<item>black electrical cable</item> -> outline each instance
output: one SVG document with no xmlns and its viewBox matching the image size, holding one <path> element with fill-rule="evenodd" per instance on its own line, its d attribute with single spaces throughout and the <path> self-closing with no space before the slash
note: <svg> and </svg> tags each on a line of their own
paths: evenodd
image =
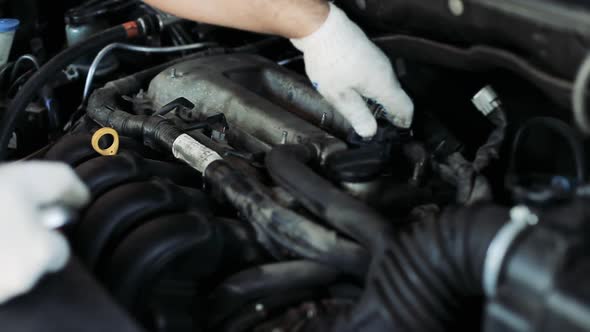
<svg viewBox="0 0 590 332">
<path fill-rule="evenodd" d="M 30 79 L 27 82 L 14 98 L 4 115 L 0 124 L 0 161 L 5 160 L 7 155 L 8 143 L 16 127 L 17 123 L 27 107 L 43 86 L 53 79 L 57 73 L 78 58 L 114 42 L 134 38 L 150 32 L 151 26 L 154 26 L 152 17 L 145 19 L 125 23 L 98 33 L 84 42 L 75 45 L 63 51 L 48 62 Z"/>
<path fill-rule="evenodd" d="M 31 69 L 21 75 L 15 79 L 7 90 L 6 95 L 10 98 L 13 94 L 14 92 L 18 91 L 20 86 L 28 80 L 34 72 L 32 69 Z"/>
<path fill-rule="evenodd" d="M 498 158 L 503 144 L 505 140 L 508 123 L 505 111 L 502 107 L 499 107 L 487 116 L 488 120 L 496 127 L 489 136 L 485 144 L 478 149 L 473 165 L 474 169 L 478 172 L 480 172 L 490 165 L 491 161 Z"/>
<path fill-rule="evenodd" d="M 473 162 L 468 162 L 461 151 L 457 150 L 445 156 L 443 163 L 437 164 L 435 169 L 439 172 L 443 179 L 455 185 L 457 189 L 457 202 L 461 204 L 472 204 L 478 202 L 490 201 L 492 197 L 492 193 L 488 179 L 481 173 L 490 165 L 492 161 L 498 158 L 507 134 L 508 122 L 504 108 L 499 106 L 493 111 L 487 115 L 487 119 L 494 125 L 494 129 L 489 135 L 485 143 L 477 150 L 475 158 Z"/>
<path fill-rule="evenodd" d="M 0 67 L 0 82 L 3 83 L 5 82 L 7 72 L 8 73 L 12 71 L 10 70 L 14 67 L 14 63 L 12 62 L 8 63 L 7 63 Z"/>
<path fill-rule="evenodd" d="M 18 58 L 14 64 L 10 77 L 10 83 L 14 82 L 17 77 L 18 72 L 20 68 L 25 61 L 27 61 L 31 62 L 36 70 L 39 70 L 40 68 L 39 62 L 35 56 L 28 54 L 27 54 Z"/>
</svg>

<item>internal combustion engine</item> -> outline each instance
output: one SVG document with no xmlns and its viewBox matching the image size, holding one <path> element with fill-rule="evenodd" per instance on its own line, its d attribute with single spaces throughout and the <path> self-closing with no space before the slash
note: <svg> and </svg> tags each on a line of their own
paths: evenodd
<svg viewBox="0 0 590 332">
<path fill-rule="evenodd" d="M 590 60 L 590 5 L 581 1 L 484 0 L 432 1 L 377 0 L 337 1 L 389 57 L 401 83 L 416 104 L 412 128 L 396 128 L 376 100 L 364 100 L 378 120 L 378 134 L 370 140 L 361 138 L 306 77 L 301 54 L 282 39 L 190 22 L 161 13 L 139 1 L 65 1 L 59 4 L 26 0 L 0 2 L 2 16 L 17 16 L 26 6 L 30 14 L 19 25 L 9 61 L 0 68 L 0 159 L 5 160 L 50 160 L 69 164 L 90 190 L 93 199 L 80 211 L 62 211 L 68 220 L 59 230 L 65 234 L 75 256 L 65 270 L 45 277 L 33 292 L 0 307 L 0 326 L 7 331 L 294 331 L 590 331 L 589 209 L 585 138 L 589 131 L 585 107 Z"/>
</svg>

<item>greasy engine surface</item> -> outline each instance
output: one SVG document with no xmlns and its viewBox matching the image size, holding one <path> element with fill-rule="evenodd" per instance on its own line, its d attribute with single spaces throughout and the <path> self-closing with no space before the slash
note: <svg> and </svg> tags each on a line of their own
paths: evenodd
<svg viewBox="0 0 590 332">
<path fill-rule="evenodd" d="M 83 269 L 92 276 L 141 328 L 156 332 L 221 331 L 291 332 L 340 331 L 590 331 L 588 211 L 587 156 L 584 141 L 570 116 L 574 79 L 588 46 L 588 10 L 579 1 L 477 0 L 450 1 L 336 0 L 365 30 L 390 59 L 402 86 L 416 104 L 412 128 L 398 128 L 387 120 L 383 107 L 370 98 L 364 101 L 378 121 L 378 132 L 371 140 L 356 136 L 349 123 L 319 94 L 306 76 L 301 53 L 283 40 L 164 17 L 140 1 L 91 2 L 66 12 L 66 27 L 60 15 L 58 29 L 66 29 L 67 40 L 86 40 L 86 33 L 139 16 L 148 32 L 132 45 L 107 45 L 102 62 L 90 59 L 98 50 L 69 62 L 36 91 L 25 91 L 36 69 L 30 58 L 46 62 L 41 51 L 8 63 L 0 72 L 1 110 L 10 116 L 17 95 L 32 95 L 10 136 L 9 157 L 60 161 L 70 165 L 91 191 L 92 201 L 62 229 Z M 23 48 L 23 39 L 44 43 L 24 31 L 17 46 Z M 54 295 L 67 308 L 71 298 Z M 108 297 L 100 296 L 100 306 L 107 306 Z M 87 275 L 80 285 L 94 282 Z M 83 288 L 73 281 L 71 289 Z"/>
<path fill-rule="evenodd" d="M 326 128 L 330 132 L 346 136 L 351 126 L 312 88 L 305 78 L 293 73 L 262 57 L 249 55 L 222 55 L 185 62 L 175 65 L 156 76 L 149 86 L 148 97 L 156 108 L 160 108 L 182 96 L 196 105 L 191 113 L 196 119 L 223 113 L 229 125 L 253 134 L 256 138 L 269 145 L 297 143 L 324 140 L 328 134 L 320 128 Z"/>
</svg>

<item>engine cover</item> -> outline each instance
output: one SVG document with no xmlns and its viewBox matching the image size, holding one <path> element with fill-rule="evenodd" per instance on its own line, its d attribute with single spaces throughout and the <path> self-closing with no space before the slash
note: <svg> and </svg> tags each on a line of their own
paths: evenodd
<svg viewBox="0 0 590 332">
<path fill-rule="evenodd" d="M 351 127 L 344 118 L 333 109 L 311 86 L 304 78 L 279 66 L 272 62 L 259 56 L 239 54 L 233 54 L 196 59 L 178 64 L 166 70 L 153 79 L 150 85 L 148 95 L 155 107 L 159 108 L 182 96 L 195 104 L 194 118 L 199 119 L 220 113 L 224 114 L 231 128 L 238 128 L 252 135 L 267 144 L 272 145 L 293 143 L 334 141 L 326 131 L 344 137 Z"/>
</svg>

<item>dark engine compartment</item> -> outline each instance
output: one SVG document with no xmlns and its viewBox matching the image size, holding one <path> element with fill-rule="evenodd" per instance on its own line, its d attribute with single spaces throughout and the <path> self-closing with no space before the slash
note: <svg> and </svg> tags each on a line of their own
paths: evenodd
<svg viewBox="0 0 590 332">
<path fill-rule="evenodd" d="M 14 331 L 32 331 L 54 319 L 55 331 L 105 330 L 190 331 L 447 331 L 455 330 L 508 331 L 589 331 L 588 236 L 586 140 L 572 119 L 571 102 L 574 82 L 590 45 L 590 6 L 581 1 L 476 0 L 424 1 L 345 0 L 336 2 L 357 19 L 392 60 L 400 81 L 417 106 L 413 128 L 400 130 L 380 118 L 378 135 L 371 141 L 360 140 L 343 118 L 318 94 L 304 76 L 301 56 L 283 40 L 167 18 L 167 28 L 160 30 L 156 20 L 163 17 L 139 1 L 72 2 L 42 14 L 46 2 L 26 2 L 39 16 L 29 15 L 16 41 L 12 60 L 1 69 L 3 129 L 36 79 L 34 67 L 18 61 L 28 52 L 42 63 L 40 73 L 63 55 L 48 40 L 70 41 L 69 48 L 82 47 L 92 33 L 141 16 L 148 27 L 134 45 L 156 47 L 202 43 L 200 47 L 171 54 L 119 51 L 108 54 L 96 72 L 91 95 L 81 98 L 91 61 L 102 47 L 90 48 L 48 77 L 23 105 L 14 129 L 0 133 L 11 140 L 5 159 L 62 161 L 72 166 L 92 192 L 92 201 L 64 230 L 77 257 L 64 272 L 48 277 L 33 293 L 0 308 L 0 324 Z M 3 15 L 17 15 L 18 4 L 3 1 Z M 370 105 L 379 119 L 379 105 Z M 67 31 L 42 36 L 42 31 Z M 85 316 L 95 307 L 96 317 Z M 19 321 L 33 316 L 27 325 Z M 115 133 L 100 133 L 110 127 Z"/>
</svg>

